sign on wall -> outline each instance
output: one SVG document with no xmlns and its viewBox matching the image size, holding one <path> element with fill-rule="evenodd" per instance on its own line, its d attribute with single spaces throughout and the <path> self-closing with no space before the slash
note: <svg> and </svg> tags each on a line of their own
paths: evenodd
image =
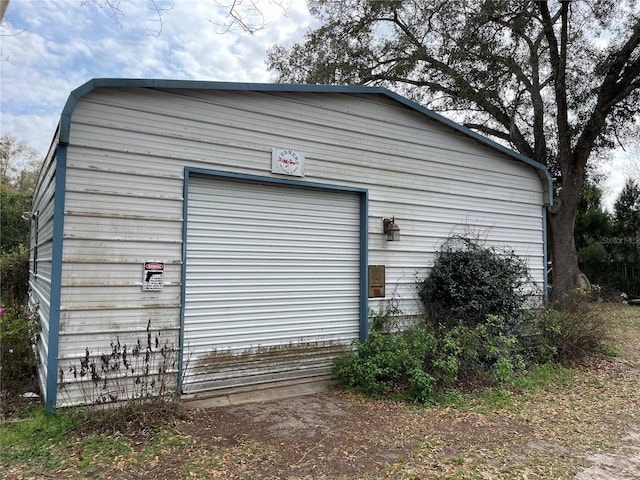
<svg viewBox="0 0 640 480">
<path fill-rule="evenodd" d="M 304 175 L 305 154 L 301 152 L 289 149 L 272 148 L 272 173 L 303 177 Z"/>
<path fill-rule="evenodd" d="M 142 290 L 145 291 L 162 291 L 163 287 L 163 280 L 165 264 L 164 262 L 144 262 Z"/>
<path fill-rule="evenodd" d="M 368 279 L 369 289 L 368 298 L 385 297 L 385 265 L 368 265 Z"/>
</svg>

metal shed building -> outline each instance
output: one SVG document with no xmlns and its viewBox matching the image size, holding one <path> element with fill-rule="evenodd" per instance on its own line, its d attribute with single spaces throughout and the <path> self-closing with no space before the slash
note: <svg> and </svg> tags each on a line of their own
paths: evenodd
<svg viewBox="0 0 640 480">
<path fill-rule="evenodd" d="M 327 375 L 332 359 L 355 340 L 367 338 L 369 310 L 392 298 L 406 316 L 420 311 L 415 288 L 416 277 L 423 277 L 443 241 L 452 234 L 479 233 L 489 246 L 508 247 L 527 260 L 532 277 L 542 292 L 546 283 L 545 211 L 551 200 L 550 175 L 541 165 L 440 116 L 386 89 L 369 87 L 251 84 L 159 80 L 93 79 L 70 94 L 40 176 L 32 211 L 30 301 L 37 306 L 42 323 L 39 376 L 47 407 L 114 400 L 134 393 L 144 365 L 144 353 L 152 354 L 152 371 L 165 371 L 171 387 L 185 396 L 211 395 L 228 390 L 285 382 L 307 382 Z M 388 241 L 384 221 L 401 229 L 400 241 Z M 165 366 L 160 364 L 167 351 L 176 357 Z"/>
</svg>

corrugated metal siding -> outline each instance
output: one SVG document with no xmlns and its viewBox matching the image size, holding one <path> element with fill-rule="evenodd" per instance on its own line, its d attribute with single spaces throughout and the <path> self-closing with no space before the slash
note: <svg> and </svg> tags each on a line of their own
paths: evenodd
<svg viewBox="0 0 640 480">
<path fill-rule="evenodd" d="M 117 163 L 119 156 L 98 150 L 79 147 L 72 143 L 68 149 L 62 282 L 61 290 L 59 370 L 63 371 L 59 404 L 66 405 L 96 401 L 103 392 L 84 377 L 75 379 L 71 372 L 79 370 L 88 350 L 92 361 L 100 362 L 100 357 L 113 353 L 113 345 L 118 343 L 131 351 L 140 341 L 144 346 L 150 332 L 154 338 L 160 338 L 171 351 L 171 367 L 164 378 L 171 378 L 175 389 L 179 340 L 181 297 L 183 192 L 181 171 L 168 172 L 164 169 L 155 169 L 149 164 Z M 150 260 L 166 262 L 162 291 L 142 292 L 143 264 Z M 118 373 L 127 379 L 113 378 L 110 388 L 122 395 L 136 392 L 135 377 L 123 370 Z M 161 354 L 153 341 L 151 364 L 153 370 L 162 362 Z M 112 134 L 113 145 L 124 150 L 129 139 L 125 134 L 117 136 Z"/>
<path fill-rule="evenodd" d="M 52 149 L 44 162 L 43 168 L 40 174 L 38 186 L 32 202 L 32 211 L 38 215 L 37 228 L 33 219 L 31 223 L 30 246 L 29 285 L 30 289 L 29 302 L 32 308 L 36 308 L 41 322 L 41 330 L 37 347 L 37 353 L 40 360 L 38 370 L 38 377 L 42 394 L 46 395 L 46 387 L 48 367 L 49 331 L 51 313 L 50 308 L 51 300 L 52 276 L 53 218 L 55 195 L 64 195 L 64 192 L 55 192 L 57 162 L 54 153 L 55 149 Z"/>
<path fill-rule="evenodd" d="M 225 387 L 257 384 L 275 380 L 306 378 L 328 373 L 331 361 L 359 336 L 360 233 L 359 228 L 359 198 L 357 194 L 232 180 L 194 177 L 189 185 L 185 307 L 184 318 L 184 361 L 187 366 L 183 382 L 184 393 L 196 393 Z"/>
<path fill-rule="evenodd" d="M 307 160 L 304 181 L 364 188 L 369 190 L 369 263 L 387 265 L 387 300 L 394 295 L 404 313 L 413 314 L 421 309 L 415 298 L 415 279 L 425 275 L 438 247 L 449 234 L 474 233 L 491 245 L 510 247 L 527 258 L 536 282 L 543 284 L 542 186 L 535 170 L 456 132 L 383 95 L 169 90 L 124 88 L 95 90 L 80 99 L 73 113 L 68 151 L 62 283 L 60 362 L 66 368 L 82 358 L 88 345 L 97 355 L 109 349 L 114 336 L 144 337 L 149 319 L 178 344 L 182 258 L 183 175 L 185 166 L 270 177 L 272 147 L 284 147 L 304 151 Z M 163 260 L 168 263 L 163 292 L 141 292 L 142 261 Z M 401 242 L 386 242 L 382 232 L 382 217 L 395 216 L 401 230 Z M 68 403 L 85 401 L 66 381 Z M 243 271 L 237 265 L 235 282 L 244 282 Z M 53 183 L 41 195 L 52 195 Z M 197 276 L 187 280 L 199 287 Z M 48 271 L 44 259 L 38 270 Z M 371 300 L 369 306 L 377 308 L 378 300 Z M 306 269 L 301 262 L 299 275 Z"/>
</svg>

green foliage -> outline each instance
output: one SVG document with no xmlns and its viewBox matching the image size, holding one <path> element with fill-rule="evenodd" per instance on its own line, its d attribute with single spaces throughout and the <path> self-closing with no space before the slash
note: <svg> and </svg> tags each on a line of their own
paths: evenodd
<svg viewBox="0 0 640 480">
<path fill-rule="evenodd" d="M 432 322 L 451 328 L 458 325 L 463 325 L 472 328 L 484 323 L 488 315 L 501 317 L 503 324 L 512 328 L 518 324 L 521 318 L 521 311 L 526 295 L 522 288 L 522 284 L 527 275 L 527 268 L 523 261 L 512 252 L 498 252 L 493 248 L 485 247 L 470 239 L 462 237 L 451 237 L 437 253 L 434 264 L 428 277 L 418 284 L 419 295 Z"/>
<path fill-rule="evenodd" d="M 412 328 L 405 331 L 386 333 L 373 331 L 366 341 L 357 345 L 353 353 L 336 359 L 332 372 L 340 384 L 365 395 L 374 396 L 388 395 L 423 404 L 435 403 L 439 398 L 451 398 L 450 388 L 460 379 L 482 379 L 482 383 L 501 384 L 508 382 L 516 373 L 524 370 L 524 361 L 518 352 L 518 341 L 504 333 L 504 322 L 498 317 L 489 317 L 487 321 L 474 327 L 457 326 L 450 330 L 440 329 L 429 331 L 425 328 Z"/>
<path fill-rule="evenodd" d="M 420 328 L 382 333 L 383 327 L 392 321 L 388 316 L 399 314 L 398 308 L 388 309 L 371 315 L 377 327 L 366 341 L 357 345 L 353 354 L 336 359 L 332 372 L 342 385 L 367 395 L 389 395 L 424 404 L 433 403 L 446 396 L 452 385 L 497 386 L 500 401 L 510 401 L 503 394 L 528 368 L 558 360 L 565 361 L 603 350 L 603 342 L 609 338 L 609 323 L 591 305 L 598 290 L 573 292 L 552 308 L 538 311 L 523 311 L 525 296 L 519 291 L 521 279 L 527 272 L 520 261 L 512 255 L 500 256 L 494 250 L 483 248 L 466 239 L 455 250 L 449 242 L 438 254 L 430 276 L 419 285 L 422 298 L 428 302 L 430 316 Z M 479 318 L 477 311 L 483 312 L 485 317 Z M 474 305 L 472 311 L 465 302 Z"/>
<path fill-rule="evenodd" d="M 452 383 L 456 379 L 457 365 L 454 359 L 447 358 L 447 348 L 433 335 L 422 329 L 411 329 L 407 331 L 385 334 L 373 331 L 365 343 L 358 344 L 354 353 L 336 359 L 332 372 L 343 386 L 371 396 L 392 395 L 422 403 L 432 403 L 438 388 Z M 425 365 L 432 367 L 428 370 Z"/>
<path fill-rule="evenodd" d="M 11 305 L 2 308 L 0 315 L 0 383 L 4 389 L 11 389 L 19 385 L 24 381 L 35 376 L 35 370 L 38 363 L 38 359 L 32 347 L 37 342 L 37 338 L 40 331 L 40 323 L 38 314 L 22 306 Z"/>
<path fill-rule="evenodd" d="M 8 304 L 17 305 L 26 303 L 27 299 L 29 274 L 29 251 L 25 244 L 21 244 L 10 252 L 0 255 L 0 298 L 3 304 Z"/>
<path fill-rule="evenodd" d="M 29 240 L 30 226 L 30 222 L 21 218 L 22 214 L 27 211 L 31 210 L 31 194 L 12 190 L 4 188 L 0 188 L 0 231 L 2 234 L 0 237 L 0 253 L 4 254 L 13 250 L 22 244 L 28 244 Z"/>
<path fill-rule="evenodd" d="M 613 217 L 603 210 L 600 201 L 601 193 L 598 187 L 592 185 L 583 188 L 575 225 L 575 238 L 580 269 L 585 273 L 592 283 L 600 285 L 609 296 L 616 298 L 621 291 L 634 295 L 640 295 L 640 189 L 633 181 L 629 180 L 616 202 Z"/>
</svg>

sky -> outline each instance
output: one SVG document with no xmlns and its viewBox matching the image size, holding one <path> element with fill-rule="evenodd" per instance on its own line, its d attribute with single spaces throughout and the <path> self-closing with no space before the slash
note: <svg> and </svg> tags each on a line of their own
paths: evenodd
<svg viewBox="0 0 640 480">
<path fill-rule="evenodd" d="M 0 28 L 0 133 L 14 136 L 44 155 L 48 150 L 63 107 L 70 92 L 92 78 L 143 78 L 251 82 L 274 82 L 275 74 L 266 70 L 266 49 L 276 44 L 287 46 L 301 40 L 305 32 L 316 24 L 308 11 L 305 0 L 257 0 L 264 18 L 252 15 L 247 20 L 264 28 L 252 34 L 237 28 L 225 31 L 229 22 L 228 9 L 221 6 L 234 0 L 120 0 L 121 14 L 114 17 L 112 9 L 98 7 L 104 0 L 11 0 Z M 623 164 L 632 157 L 629 153 L 617 151 L 610 164 L 601 170 L 608 176 L 603 185 L 605 192 L 605 206 L 610 210 L 624 183 Z M 163 21 L 161 25 L 154 4 L 160 9 Z M 239 0 L 241 4 L 250 5 L 252 0 Z"/>
</svg>

